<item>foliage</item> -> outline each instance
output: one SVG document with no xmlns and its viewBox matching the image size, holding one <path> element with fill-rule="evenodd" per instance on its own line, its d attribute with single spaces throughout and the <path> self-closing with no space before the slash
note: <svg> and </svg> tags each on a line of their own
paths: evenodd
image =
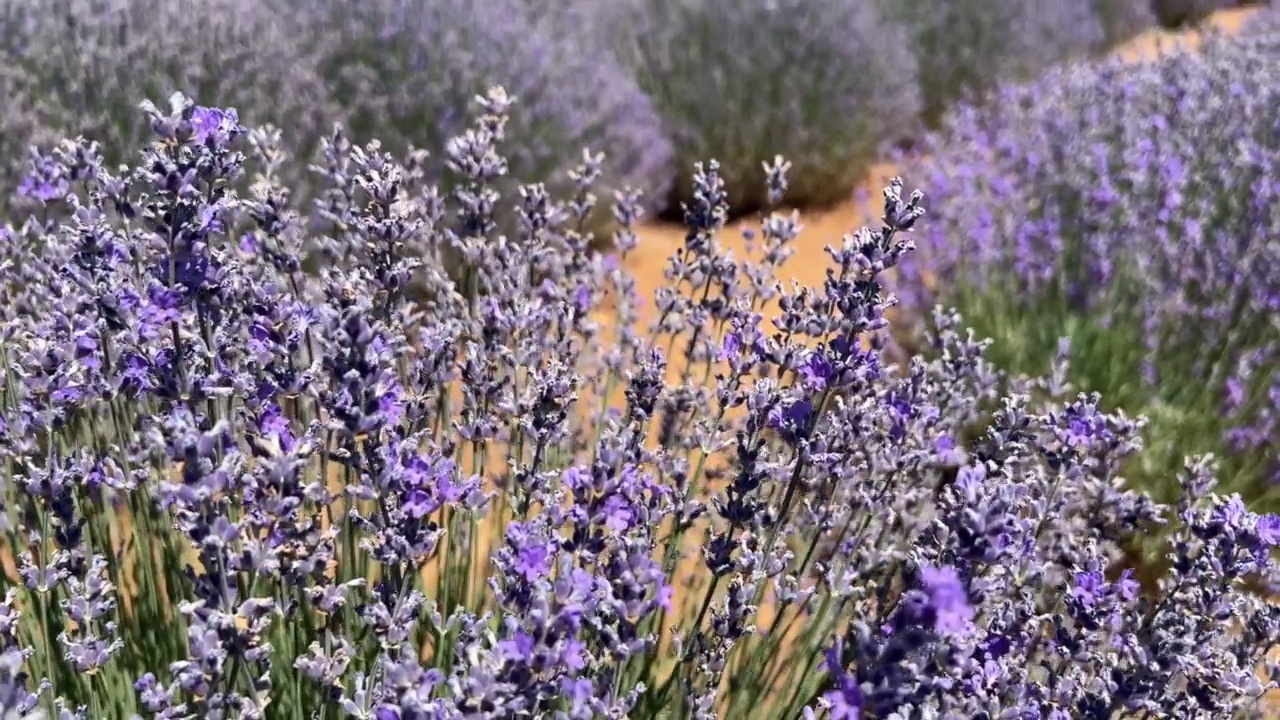
<svg viewBox="0 0 1280 720">
<path fill-rule="evenodd" d="M 503 175 L 509 97 L 496 89 L 480 99 L 480 117 L 444 150 L 452 192 L 427 182 L 432 173 L 334 133 L 323 144 L 325 201 L 299 214 L 283 184 L 262 170 L 271 136 L 242 128 L 237 114 L 173 97 L 168 108 L 143 105 L 156 136 L 133 167 L 107 168 L 96 144 L 72 140 L 33 162 L 27 198 L 41 203 L 40 219 L 9 227 L 0 249 L 0 452 L 5 468 L 3 527 L 9 553 L 0 605 L 0 712 L 21 717 L 38 706 L 62 718 L 333 718 L 860 717 L 1106 717 L 1116 710 L 1170 717 L 1221 718 L 1254 709 L 1277 673 L 1262 657 L 1280 636 L 1280 611 L 1244 587 L 1246 578 L 1280 590 L 1270 550 L 1280 542 L 1280 518 L 1251 514 L 1236 497 L 1214 496 L 1210 462 L 1188 460 L 1174 508 L 1125 487 L 1117 469 L 1139 443 L 1140 424 L 1099 410 L 1099 398 L 1066 388 L 1061 365 L 1045 380 L 1002 377 L 958 315 L 938 310 L 929 338 L 934 356 L 897 367 L 885 359 L 887 295 L 879 278 L 911 254 L 923 196 L 886 188 L 882 228 L 849 234 L 828 250 L 836 269 L 821 287 L 785 288 L 775 280 L 799 235 L 796 215 L 769 214 L 750 257 L 732 257 L 719 244 L 728 208 L 716 164 L 698 170 L 686 219 L 689 231 L 644 326 L 627 266 L 641 205 L 633 191 L 616 195 L 618 261 L 591 254 L 575 225 L 591 212 L 599 167 L 589 155 L 571 198 L 526 185 L 514 210 L 521 237 L 496 236 L 503 201 L 491 184 Z M 1171 569 L 1145 592 L 1114 564 L 1122 542 L 1176 515 L 1183 522 L 1168 543 Z M 466 299 L 433 261 L 451 243 L 473 260 Z M 436 291 L 424 306 L 408 302 L 404 289 L 420 258 Z M 299 260 L 314 247 L 348 260 L 302 274 Z M 788 166 L 779 158 L 766 173 L 771 200 L 785 196 Z"/>
<path fill-rule="evenodd" d="M 1238 39 L 1212 38 L 1199 54 L 1177 52 L 1140 66 L 1114 62 L 1064 69 L 1030 85 L 1005 87 L 986 111 L 968 107 L 954 114 L 922 168 L 932 188 L 934 227 L 922 240 L 922 253 L 904 269 L 904 298 L 924 309 L 936 301 L 956 304 L 982 334 L 996 339 L 992 359 L 1013 371 L 1047 368 L 1063 336 L 1070 338 L 1073 378 L 1083 389 L 1100 391 L 1112 406 L 1151 417 L 1148 447 L 1131 471 L 1142 484 L 1166 500 L 1177 493 L 1171 477 L 1185 453 L 1213 451 L 1223 457 L 1223 484 L 1255 500 L 1274 501 L 1274 483 L 1280 479 L 1280 190 L 1273 162 L 1280 147 L 1280 96 L 1271 79 L 1280 67 L 1280 34 L 1262 25 Z"/>
</svg>

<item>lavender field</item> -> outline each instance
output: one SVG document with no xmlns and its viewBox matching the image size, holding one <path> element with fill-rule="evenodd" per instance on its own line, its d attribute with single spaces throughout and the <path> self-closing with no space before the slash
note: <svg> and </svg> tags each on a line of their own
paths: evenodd
<svg viewBox="0 0 1280 720">
<path fill-rule="evenodd" d="M 1280 252 L 1280 10 L 1141 0 L 380 0 L 45 0 L 0 0 L 0 462 L 0 719 L 473 720 L 541 719 L 916 720 L 1221 719 L 1273 717 L 1280 630 Z"/>
</svg>

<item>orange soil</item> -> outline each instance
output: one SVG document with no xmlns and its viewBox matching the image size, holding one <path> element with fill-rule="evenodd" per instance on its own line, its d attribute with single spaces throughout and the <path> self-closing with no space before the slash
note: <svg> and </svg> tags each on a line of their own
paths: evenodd
<svg viewBox="0 0 1280 720">
<path fill-rule="evenodd" d="M 1194 49 L 1198 47 L 1202 38 L 1202 33 L 1197 31 L 1181 31 L 1175 32 L 1156 29 L 1147 32 L 1128 42 L 1116 50 L 1117 55 L 1127 60 L 1144 60 L 1151 59 L 1159 55 L 1161 51 L 1177 48 Z M 1230 9 L 1217 12 L 1206 21 L 1205 27 L 1229 33 L 1238 32 L 1247 20 L 1260 10 L 1256 7 Z"/>
</svg>

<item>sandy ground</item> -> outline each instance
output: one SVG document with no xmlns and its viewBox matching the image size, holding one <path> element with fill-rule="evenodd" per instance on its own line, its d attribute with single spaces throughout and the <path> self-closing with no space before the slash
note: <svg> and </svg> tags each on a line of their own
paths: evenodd
<svg viewBox="0 0 1280 720">
<path fill-rule="evenodd" d="M 1203 33 L 1191 31 L 1173 32 L 1157 29 L 1143 34 L 1117 49 L 1116 53 L 1126 60 L 1149 59 L 1156 56 L 1161 50 L 1179 47 L 1191 49 L 1198 47 Z M 1249 18 L 1259 11 L 1255 6 L 1221 11 L 1212 16 L 1206 23 L 1206 27 L 1221 30 L 1228 33 L 1237 32 Z"/>
</svg>

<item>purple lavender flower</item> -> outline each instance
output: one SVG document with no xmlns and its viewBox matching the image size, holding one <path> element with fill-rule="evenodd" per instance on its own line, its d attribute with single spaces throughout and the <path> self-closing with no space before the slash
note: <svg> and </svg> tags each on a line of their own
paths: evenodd
<svg viewBox="0 0 1280 720">
<path fill-rule="evenodd" d="M 797 215 L 768 215 L 745 256 L 721 242 L 729 203 L 717 163 L 694 175 L 685 240 L 642 321 L 636 281 L 626 271 L 642 209 L 634 192 L 615 195 L 620 258 L 593 254 L 585 230 L 605 168 L 594 154 L 575 159 L 567 199 L 538 184 L 500 193 L 512 98 L 496 88 L 482 98 L 474 121 L 441 155 L 459 181 L 449 193 L 430 183 L 426 156 L 328 134 L 316 165 L 323 197 L 299 199 L 284 180 L 274 130 L 239 131 L 232 116 L 175 93 L 167 108 L 143 105 L 154 135 L 135 166 L 109 169 L 91 141 L 58 144 L 47 170 L 69 180 L 66 197 L 10 228 L 0 251 L 0 451 L 4 472 L 0 527 L 15 562 L 0 607 L 0 708 L 68 717 L 226 718 L 793 717 L 1098 717 L 1120 712 L 1225 717 L 1250 711 L 1280 675 L 1264 656 L 1280 639 L 1280 612 L 1250 587 L 1280 588 L 1274 556 L 1280 521 L 1216 489 L 1212 459 L 1184 460 L 1172 508 L 1127 484 L 1125 469 L 1143 445 L 1143 425 L 1063 380 L 1080 352 L 1055 346 L 1048 378 L 1002 374 L 958 312 L 935 309 L 919 356 L 895 359 L 888 338 L 896 300 L 884 276 L 912 255 L 925 197 L 890 182 L 879 227 L 848 234 L 828 248 L 833 268 L 818 288 L 777 283 L 800 231 Z M 1124 564 L 1132 543 L 1161 529 L 1163 565 L 1140 575 Z M 764 168 L 766 196 L 784 197 L 789 164 L 777 158 Z M 1243 385 L 1268 365 L 1263 352 L 1230 366 Z M 463 272 L 441 270 L 442 247 L 459 250 Z"/>
<path fill-rule="evenodd" d="M 190 120 L 195 142 L 202 144 L 208 142 L 211 138 L 224 141 L 243 131 L 239 123 L 238 113 L 234 108 L 226 109 L 212 108 L 197 106 L 192 109 Z"/>
<path fill-rule="evenodd" d="M 29 197 L 41 203 L 47 203 L 64 198 L 70 189 L 69 183 L 63 172 L 63 168 L 52 158 L 44 157 L 37 154 L 32 156 L 30 174 L 24 177 L 17 190 L 17 194 L 21 197 Z"/>
<path fill-rule="evenodd" d="M 967 630 L 973 618 L 973 610 L 968 603 L 965 589 L 954 568 L 946 567 L 939 568 L 925 567 L 920 570 L 920 584 L 927 601 L 927 613 L 936 616 L 934 622 L 936 630 L 943 634 L 957 634 Z"/>
<path fill-rule="evenodd" d="M 824 653 L 826 669 L 835 679 L 835 688 L 824 695 L 823 700 L 833 719 L 846 720 L 861 720 L 862 710 L 865 700 L 861 689 L 854 678 L 845 672 L 843 666 L 843 648 L 841 639 L 837 639 L 836 645 Z"/>
</svg>

